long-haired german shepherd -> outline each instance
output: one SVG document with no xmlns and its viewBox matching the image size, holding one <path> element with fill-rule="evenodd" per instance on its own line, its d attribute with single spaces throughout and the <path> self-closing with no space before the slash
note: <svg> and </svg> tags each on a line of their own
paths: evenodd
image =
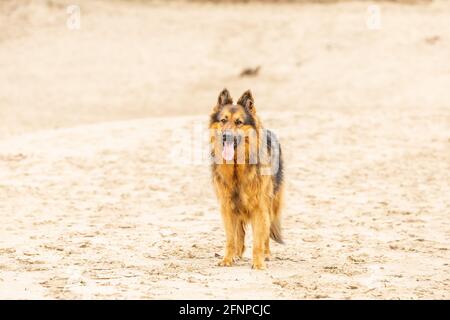
<svg viewBox="0 0 450 320">
<path fill-rule="evenodd" d="M 253 97 L 250 91 L 246 91 L 234 105 L 228 89 L 224 89 L 220 94 L 210 117 L 210 121 L 212 168 L 212 179 L 221 207 L 221 212 L 225 228 L 226 238 L 225 255 L 218 265 L 225 266 L 231 266 L 234 260 L 241 258 L 245 247 L 245 225 L 251 222 L 253 234 L 253 262 L 252 267 L 256 269 L 265 269 L 265 260 L 270 258 L 269 237 L 279 243 L 283 243 L 281 235 L 280 220 L 280 212 L 283 195 L 283 166 L 279 142 L 273 132 L 263 128 L 261 122 L 257 116 Z"/>
</svg>

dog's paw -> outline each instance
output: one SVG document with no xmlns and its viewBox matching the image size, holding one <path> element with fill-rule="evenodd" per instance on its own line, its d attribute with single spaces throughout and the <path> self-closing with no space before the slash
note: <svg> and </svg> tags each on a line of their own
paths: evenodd
<svg viewBox="0 0 450 320">
<path fill-rule="evenodd" d="M 228 267 L 232 266 L 233 260 L 231 259 L 225 258 L 221 260 L 218 264 L 218 266 L 223 266 Z"/>
<path fill-rule="evenodd" d="M 263 262 L 254 262 L 252 266 L 252 269 L 259 270 L 265 270 L 266 268 L 266 264 Z"/>
<path fill-rule="evenodd" d="M 233 259 L 234 262 L 237 262 L 243 259 L 242 255 L 235 255 Z"/>
</svg>

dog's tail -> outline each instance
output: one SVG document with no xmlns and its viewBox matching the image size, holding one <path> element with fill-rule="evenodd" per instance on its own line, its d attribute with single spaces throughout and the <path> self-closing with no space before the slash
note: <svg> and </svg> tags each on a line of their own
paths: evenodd
<svg viewBox="0 0 450 320">
<path fill-rule="evenodd" d="M 281 229 L 281 221 L 280 223 L 281 210 L 283 199 L 283 191 L 281 187 L 276 193 L 272 203 L 271 219 L 270 234 L 270 238 L 277 242 L 277 243 L 284 244 L 284 242 L 282 238 Z"/>
<path fill-rule="evenodd" d="M 277 242 L 277 243 L 284 244 L 284 242 L 282 238 L 281 229 L 281 224 L 279 218 L 279 216 L 275 216 L 271 223 L 270 230 L 270 238 Z"/>
</svg>

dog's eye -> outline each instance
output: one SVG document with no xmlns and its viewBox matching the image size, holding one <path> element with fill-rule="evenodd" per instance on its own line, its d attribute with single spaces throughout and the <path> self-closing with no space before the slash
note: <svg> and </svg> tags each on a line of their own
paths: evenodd
<svg viewBox="0 0 450 320">
<path fill-rule="evenodd" d="M 226 120 L 225 118 L 220 121 L 224 124 L 227 122 L 227 118 Z"/>
<path fill-rule="evenodd" d="M 242 123 L 242 121 L 238 119 L 235 121 L 236 126 L 237 125 L 241 125 Z"/>
</svg>

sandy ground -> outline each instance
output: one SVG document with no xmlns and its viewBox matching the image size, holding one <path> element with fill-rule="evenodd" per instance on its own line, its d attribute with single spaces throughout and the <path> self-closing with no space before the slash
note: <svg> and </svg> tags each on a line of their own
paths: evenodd
<svg viewBox="0 0 450 320">
<path fill-rule="evenodd" d="M 11 1 L 0 5 L 0 298 L 169 298 L 243 298 L 308 298 L 371 299 L 450 298 L 450 35 L 450 4 L 446 1 L 410 6 L 382 3 L 382 30 L 372 31 L 365 24 L 367 3 L 215 5 L 211 4 L 80 1 L 82 12 L 81 30 L 71 31 L 66 28 L 66 4 L 62 1 Z M 207 163 L 195 158 L 197 132 L 204 128 L 217 94 L 226 85 L 235 97 L 248 88 L 252 88 L 264 124 L 279 134 L 286 158 L 286 204 L 283 223 L 286 245 L 273 245 L 273 258 L 267 271 L 250 270 L 250 252 L 233 268 L 216 267 L 222 253 L 224 235 Z M 261 66 L 260 74 L 255 77 L 238 77 L 243 68 Z M 177 158 L 180 150 L 195 151 Z"/>
</svg>

